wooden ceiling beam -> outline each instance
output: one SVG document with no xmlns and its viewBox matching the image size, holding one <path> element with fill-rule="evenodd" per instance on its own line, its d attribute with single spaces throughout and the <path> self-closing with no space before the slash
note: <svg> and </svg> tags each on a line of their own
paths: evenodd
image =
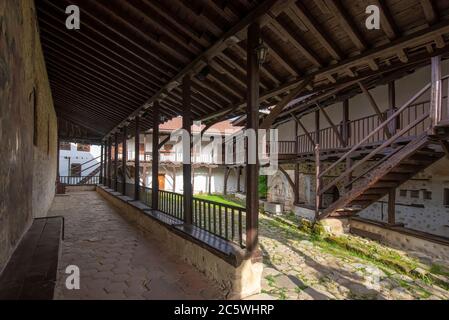
<svg viewBox="0 0 449 320">
<path fill-rule="evenodd" d="M 92 32 L 92 38 L 95 37 L 95 42 L 108 46 L 112 43 L 132 56 L 136 59 L 148 65 L 148 69 L 154 73 L 164 82 L 166 77 L 173 76 L 177 70 L 168 64 L 160 61 L 160 57 L 156 57 L 148 48 L 141 45 L 139 41 L 137 41 L 134 35 L 125 35 L 122 30 L 118 30 L 106 24 L 88 12 L 87 11 L 83 18 L 83 28 Z M 55 3 L 44 0 L 45 6 L 43 5 L 38 7 L 39 10 L 47 12 L 44 8 L 53 10 L 58 12 L 48 11 L 48 15 L 56 15 L 65 14 L 65 10 L 58 7 Z M 138 54 L 134 51 L 136 48 L 138 52 L 143 53 L 143 55 Z M 157 72 L 153 72 L 153 70 L 157 70 Z"/>
<path fill-rule="evenodd" d="M 262 35 L 264 42 L 264 43 L 267 47 L 269 49 L 268 56 L 273 56 L 284 69 L 294 77 L 298 77 L 301 75 L 301 71 L 299 70 L 295 64 L 286 54 L 282 52 L 281 48 L 265 34 L 263 35 Z"/>
<path fill-rule="evenodd" d="M 338 61 L 343 59 L 343 55 L 340 50 L 325 31 L 323 30 L 321 26 L 313 17 L 301 1 L 297 1 L 295 5 L 292 6 L 287 10 L 285 12 L 293 22 L 299 26 L 302 22 L 308 30 L 309 29 L 314 35 L 317 39 L 329 53 L 334 59 Z"/>
<path fill-rule="evenodd" d="M 145 61 L 146 66 L 143 66 L 135 62 L 136 55 L 131 55 L 126 51 L 118 53 L 117 51 L 109 45 L 105 45 L 97 39 L 94 39 L 85 32 L 77 34 L 75 37 L 72 33 L 64 33 L 64 39 L 70 42 L 75 42 L 79 44 L 83 44 L 91 50 L 100 55 L 107 56 L 114 61 L 123 65 L 128 70 L 134 73 L 138 72 L 148 78 L 155 85 L 159 87 L 162 85 L 165 79 L 166 75 L 153 67 Z M 53 17 L 44 11 L 40 11 L 42 15 L 40 29 L 56 35 L 61 29 L 54 26 L 55 21 Z M 102 53 L 102 49 L 109 54 Z M 48 23 L 47 19 L 54 21 Z M 86 24 L 85 27 L 89 28 Z"/>
<path fill-rule="evenodd" d="M 260 72 L 268 78 L 273 82 L 275 86 L 278 86 L 281 82 L 280 78 L 266 63 L 260 67 Z M 246 61 L 246 50 L 243 48 L 241 43 L 232 46 L 233 51 L 234 50 L 238 52 L 236 53 Z"/>
<path fill-rule="evenodd" d="M 41 27 L 41 33 L 42 37 L 45 41 L 51 43 L 54 47 L 62 48 L 61 51 L 67 52 L 79 57 L 88 58 L 90 62 L 94 61 L 98 62 L 97 66 L 101 65 L 108 69 L 112 69 L 115 73 L 120 74 L 124 77 L 136 81 L 140 81 L 140 84 L 144 84 L 145 88 L 149 88 L 153 91 L 157 90 L 161 87 L 161 83 L 153 80 L 152 77 L 145 76 L 140 72 L 130 69 L 121 62 L 115 60 L 109 56 L 102 53 L 92 48 L 88 51 L 81 49 L 85 47 L 90 48 L 84 43 L 77 43 L 76 40 L 72 42 L 68 39 L 58 37 L 56 33 L 54 32 L 47 31 L 45 27 Z M 50 40 L 50 37 L 55 37 L 58 41 Z M 103 56 L 103 59 L 100 59 L 99 56 Z M 90 54 L 90 50 L 95 51 Z"/>
<path fill-rule="evenodd" d="M 127 106 L 132 105 L 138 103 L 138 100 L 132 100 L 127 97 L 123 97 L 116 93 L 112 90 L 107 90 L 103 88 L 97 87 L 93 88 L 93 87 L 82 80 L 83 79 L 66 76 L 62 73 L 57 74 L 57 73 L 52 71 L 52 69 L 49 69 L 54 80 L 54 82 L 60 83 L 63 85 L 68 86 L 72 84 L 77 86 L 73 88 L 78 88 L 80 93 L 84 94 L 89 93 L 92 95 L 98 96 L 104 100 L 104 102 L 110 103 L 113 101 L 117 101 L 123 110 L 123 106 Z M 130 107 L 126 107 L 124 111 L 131 109 Z"/>
<path fill-rule="evenodd" d="M 400 32 L 393 18 L 385 0 L 369 0 L 373 3 L 372 4 L 377 6 L 380 10 L 381 16 L 381 30 L 383 30 L 385 34 L 388 38 L 389 40 L 393 40 L 397 38 L 400 34 Z"/>
<path fill-rule="evenodd" d="M 103 14 L 99 14 L 101 11 L 92 8 L 92 2 L 87 0 L 79 0 L 81 1 L 80 5 L 86 9 L 83 12 L 83 25 L 86 24 L 90 19 L 103 28 L 102 33 L 106 32 L 109 33 L 111 32 L 115 34 L 143 50 L 152 57 L 155 62 L 153 66 L 164 66 L 174 72 L 178 70 L 180 64 L 166 56 L 161 52 L 157 50 L 149 50 L 149 48 L 155 49 L 148 43 L 146 45 L 142 45 L 142 40 L 140 37 L 136 37 L 136 33 L 125 33 L 126 28 L 116 20 L 112 19 L 109 15 Z M 72 4 L 69 0 L 63 0 L 65 4 L 69 5 Z M 43 0 L 47 3 L 51 4 L 50 0 Z M 95 12 L 95 15 L 90 12 Z"/>
<path fill-rule="evenodd" d="M 432 1 L 433 0 L 419 0 L 424 13 L 426 19 L 429 24 L 430 25 L 431 25 L 435 24 L 438 20 L 438 14 Z"/>
<path fill-rule="evenodd" d="M 74 68 L 80 72 L 87 73 L 89 74 L 89 77 L 94 77 L 98 79 L 104 79 L 111 87 L 114 86 L 117 88 L 121 88 L 126 91 L 130 91 L 137 95 L 142 94 L 143 97 L 144 95 L 146 85 L 142 84 L 134 84 L 131 80 L 127 83 L 122 82 L 123 78 L 120 79 L 117 75 L 105 69 L 102 69 L 101 72 L 96 69 L 94 65 L 90 66 L 91 63 L 85 62 L 84 58 L 75 59 L 68 55 L 63 53 L 62 50 L 58 51 L 53 48 L 49 47 L 45 44 L 42 44 L 46 54 L 56 61 L 58 61 L 58 64 L 67 65 L 67 69 Z"/>
<path fill-rule="evenodd" d="M 200 71 L 196 69 L 204 67 L 204 62 L 210 60 L 229 46 L 229 40 L 239 32 L 246 29 L 251 23 L 259 19 L 263 15 L 264 15 L 274 7 L 277 3 L 277 0 L 265 0 L 257 6 L 241 20 L 227 31 L 223 33 L 219 39 L 211 46 L 186 66 L 168 83 L 160 90 L 150 98 L 140 107 L 135 110 L 128 118 L 123 120 L 124 123 L 129 117 L 133 117 L 140 113 L 142 109 L 146 108 L 163 94 L 166 94 L 167 90 L 175 83 L 178 85 L 181 83 L 184 76 L 190 73 Z"/>
<path fill-rule="evenodd" d="M 291 29 L 285 22 L 285 20 L 278 18 L 277 19 L 273 18 L 269 25 L 272 24 L 276 29 L 281 30 L 286 37 L 288 42 L 301 52 L 302 55 L 313 64 L 318 67 L 322 67 L 322 63 L 319 58 L 309 47 L 303 40 L 299 38 L 297 34 L 291 30 Z"/>
<path fill-rule="evenodd" d="M 148 25 L 127 12 L 123 7 L 118 10 L 117 5 L 127 3 L 123 1 L 113 3 L 103 3 L 99 1 L 87 1 L 95 14 L 100 15 L 102 20 L 106 21 L 110 24 L 117 25 L 120 29 L 127 30 L 137 35 L 151 46 L 152 51 L 156 52 L 166 60 L 171 60 L 178 64 L 184 64 L 189 62 L 194 56 L 194 54 L 167 36 L 158 33 L 156 29 L 150 29 Z M 81 6 L 85 6 L 84 2 Z"/>
<path fill-rule="evenodd" d="M 341 27 L 347 34 L 353 43 L 354 43 L 358 50 L 362 51 L 366 50 L 368 46 L 366 42 L 358 30 L 353 21 L 351 17 L 348 15 L 347 10 L 343 6 L 340 0 L 324 0 L 326 5 L 327 5 L 331 12 L 337 19 Z"/>
<path fill-rule="evenodd" d="M 261 125 L 260 126 L 261 129 L 266 129 L 264 130 L 270 129 L 270 128 L 276 119 L 286 106 L 302 92 L 303 92 L 305 88 L 309 85 L 311 79 L 305 79 L 298 87 L 290 91 L 290 92 L 287 96 L 282 99 L 282 101 L 277 104 L 263 120 Z"/>
</svg>

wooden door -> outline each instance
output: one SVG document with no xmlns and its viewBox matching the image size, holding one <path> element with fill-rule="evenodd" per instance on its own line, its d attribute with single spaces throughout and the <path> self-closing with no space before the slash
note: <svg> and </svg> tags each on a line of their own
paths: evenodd
<svg viewBox="0 0 449 320">
<path fill-rule="evenodd" d="M 158 175 L 158 179 L 159 189 L 161 190 L 165 190 L 165 174 L 160 174 Z"/>
</svg>

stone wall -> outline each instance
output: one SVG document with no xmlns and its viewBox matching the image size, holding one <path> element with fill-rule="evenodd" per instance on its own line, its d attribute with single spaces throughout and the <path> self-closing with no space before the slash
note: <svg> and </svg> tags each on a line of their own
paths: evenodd
<svg viewBox="0 0 449 320">
<path fill-rule="evenodd" d="M 56 174 L 56 153 L 57 123 L 39 38 L 35 8 L 33 0 L 1 0 L 0 6 L 0 161 L 0 271 L 4 266 L 12 252 L 31 223 L 34 216 L 44 216 L 53 199 Z"/>
<path fill-rule="evenodd" d="M 402 185 L 396 191 L 396 223 L 402 223 L 408 228 L 442 236 L 449 237 L 449 207 L 444 205 L 444 189 L 449 189 L 449 159 L 443 158 Z M 360 213 L 360 217 L 386 222 L 388 217 L 388 196 L 380 201 L 372 205 Z"/>
<path fill-rule="evenodd" d="M 444 190 L 449 188 L 449 159 L 444 158 L 416 175 L 397 189 L 396 200 L 396 222 L 404 224 L 407 228 L 445 237 L 449 237 L 449 206 L 444 206 Z M 313 218 L 312 209 L 315 205 L 315 167 L 313 163 L 300 163 L 299 196 L 300 203 L 305 207 L 292 207 L 293 202 L 287 180 L 282 173 L 274 175 L 269 181 L 269 201 L 276 202 L 283 204 L 287 211 L 291 211 L 304 218 Z M 361 217 L 381 222 L 387 222 L 388 214 L 388 195 L 359 213 Z M 323 180 L 325 185 L 344 172 L 344 166 L 338 166 Z M 324 207 L 333 202 L 332 191 L 323 196 Z M 368 163 L 357 169 L 355 175 L 362 173 L 373 164 Z M 342 182 L 337 185 L 338 195 L 344 194 Z M 285 166 L 286 171 L 293 180 L 294 176 L 294 171 Z M 325 167 L 330 165 L 326 162 Z"/>
</svg>

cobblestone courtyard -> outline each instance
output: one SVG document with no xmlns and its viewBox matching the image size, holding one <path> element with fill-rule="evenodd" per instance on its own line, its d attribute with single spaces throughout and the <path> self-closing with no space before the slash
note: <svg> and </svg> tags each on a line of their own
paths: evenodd
<svg viewBox="0 0 449 320">
<path fill-rule="evenodd" d="M 71 193 L 65 196 L 57 196 L 50 211 L 49 215 L 62 215 L 65 219 L 65 239 L 62 244 L 62 251 L 55 294 L 55 299 L 216 299 L 221 298 L 219 290 L 194 268 L 174 257 L 168 255 L 160 249 L 158 240 L 145 235 L 122 218 L 111 205 L 95 192 L 87 192 Z M 80 269 L 81 286 L 80 290 L 67 290 L 65 286 L 65 268 L 69 265 L 77 265 Z"/>
<path fill-rule="evenodd" d="M 200 273 L 185 263 L 161 250 L 158 240 L 143 234 L 140 230 L 123 219 L 116 210 L 95 192 L 85 191 L 56 197 L 49 215 L 61 215 L 65 217 L 65 233 L 54 299 L 221 299 L 220 290 Z M 384 253 L 413 268 L 435 272 L 434 277 L 442 280 L 440 284 L 426 276 L 418 277 L 401 271 L 370 257 L 365 257 L 327 242 L 295 227 L 289 220 L 281 220 L 265 215 L 260 215 L 260 241 L 265 267 L 262 281 L 263 293 L 259 298 L 292 299 L 304 300 L 319 299 L 448 299 L 449 272 L 446 261 L 433 261 L 426 265 L 408 257 L 402 252 L 390 249 L 370 241 L 358 238 L 350 240 L 378 254 Z M 65 286 L 65 268 L 69 265 L 78 265 L 81 273 L 81 290 L 67 290 Z"/>
<path fill-rule="evenodd" d="M 266 215 L 260 215 L 260 242 L 263 250 L 265 267 L 262 283 L 263 287 L 263 292 L 271 295 L 278 299 L 298 299 L 302 300 L 321 299 L 449 299 L 449 293 L 447 285 L 438 286 L 424 276 L 422 280 L 399 271 L 374 259 L 365 258 L 347 250 L 329 244 L 295 228 Z M 436 269 L 436 265 L 422 265 L 412 259 L 408 259 L 402 252 L 392 250 L 368 240 L 358 238 L 350 241 L 355 241 L 375 252 L 386 252 L 400 261 L 404 260 L 411 264 L 417 264 L 419 268 Z M 434 275 L 446 283 L 449 283 L 447 268 L 444 272 Z M 432 261 L 441 265 L 448 267 L 447 261 Z"/>
</svg>

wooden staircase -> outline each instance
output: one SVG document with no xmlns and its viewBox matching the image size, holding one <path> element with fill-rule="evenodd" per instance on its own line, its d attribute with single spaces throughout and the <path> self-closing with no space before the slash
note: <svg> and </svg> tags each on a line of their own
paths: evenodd
<svg viewBox="0 0 449 320">
<path fill-rule="evenodd" d="M 428 167 L 446 155 L 445 154 L 438 140 L 434 140 L 429 136 L 424 134 L 404 146 L 398 146 L 389 155 L 385 156 L 364 173 L 351 182 L 351 186 L 345 185 L 352 188 L 349 191 L 328 207 L 322 210 L 319 217 L 321 219 L 334 216 L 345 217 L 354 215 L 386 196 L 391 190 L 398 187 L 421 171 Z"/>
<path fill-rule="evenodd" d="M 411 99 L 398 109 L 356 145 L 323 170 L 319 145 L 315 145 L 316 167 L 316 219 L 320 220 L 331 216 L 338 217 L 345 217 L 354 215 L 381 199 L 414 176 L 446 155 L 449 156 L 449 114 L 444 114 L 443 109 L 442 84 L 449 76 L 441 77 L 440 73 L 432 71 L 432 81 L 414 95 Z M 430 91 L 431 98 L 429 110 L 425 110 L 423 114 L 418 115 L 408 123 L 404 123 L 401 129 L 391 129 L 390 123 L 397 123 L 398 119 L 404 118 L 404 114 L 407 108 Z M 323 197 L 326 192 L 336 187 L 341 189 L 342 185 L 345 190 L 343 195 L 325 208 L 323 208 Z M 381 132 L 385 132 L 386 140 L 380 142 L 376 148 L 368 151 L 360 157 L 360 152 L 368 142 Z M 346 163 L 345 171 L 329 182 L 327 177 Z M 403 138 L 407 135 L 410 137 L 410 132 L 415 132 L 413 139 L 406 143 Z M 438 68 L 438 60 L 432 59 L 433 70 Z M 323 185 L 325 179 L 327 184 Z"/>
<path fill-rule="evenodd" d="M 101 166 L 99 166 L 91 172 L 77 183 L 77 185 L 83 185 L 88 184 L 87 182 L 99 173 L 101 169 Z"/>
</svg>

